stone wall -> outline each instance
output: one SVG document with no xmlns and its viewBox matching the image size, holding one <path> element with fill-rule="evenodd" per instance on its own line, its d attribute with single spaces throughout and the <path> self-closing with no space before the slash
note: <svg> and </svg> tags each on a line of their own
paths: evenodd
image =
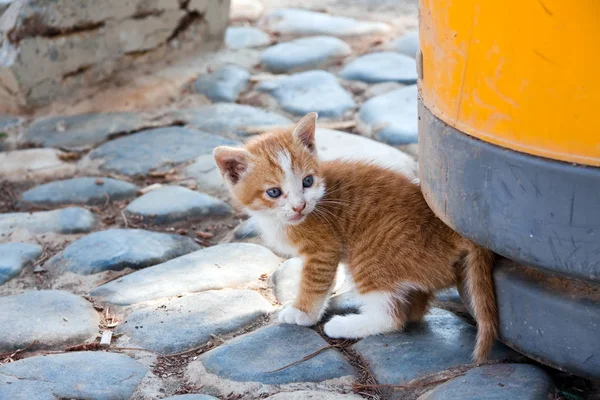
<svg viewBox="0 0 600 400">
<path fill-rule="evenodd" d="M 221 45 L 228 20 L 230 0 L 15 0 L 5 9 L 0 20 L 0 110 L 13 111 L 44 105 L 79 88 L 100 83 L 118 71 L 159 59 L 163 60 L 173 54 L 180 54 L 186 50 L 213 50 Z"/>
</svg>

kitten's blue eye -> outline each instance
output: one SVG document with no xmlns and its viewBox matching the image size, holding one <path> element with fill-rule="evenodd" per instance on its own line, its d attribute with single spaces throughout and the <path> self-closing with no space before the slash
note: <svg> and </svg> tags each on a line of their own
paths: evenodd
<svg viewBox="0 0 600 400">
<path fill-rule="evenodd" d="M 311 175 L 307 175 L 303 180 L 303 186 L 304 188 L 308 188 L 312 186 L 314 182 L 314 177 Z"/>
<path fill-rule="evenodd" d="M 266 193 L 272 198 L 276 198 L 280 197 L 282 193 L 280 189 L 278 188 L 272 188 L 266 191 Z"/>
</svg>

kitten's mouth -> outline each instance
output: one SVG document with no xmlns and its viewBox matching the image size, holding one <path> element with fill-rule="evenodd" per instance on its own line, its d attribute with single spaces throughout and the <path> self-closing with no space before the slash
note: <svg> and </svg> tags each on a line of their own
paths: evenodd
<svg viewBox="0 0 600 400">
<path fill-rule="evenodd" d="M 305 216 L 305 215 L 301 213 L 298 213 L 296 214 L 290 218 L 290 221 L 293 222 L 298 222 L 302 220 Z"/>
</svg>

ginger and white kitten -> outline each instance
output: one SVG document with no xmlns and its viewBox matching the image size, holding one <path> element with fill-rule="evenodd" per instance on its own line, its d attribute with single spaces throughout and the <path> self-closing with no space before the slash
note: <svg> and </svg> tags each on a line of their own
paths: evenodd
<svg viewBox="0 0 600 400">
<path fill-rule="evenodd" d="M 279 316 L 281 322 L 308 326 L 316 324 L 322 318 L 336 275 L 338 264 L 344 261 L 355 284 L 362 306 L 361 313 L 334 317 L 324 325 L 325 334 L 334 338 L 357 338 L 402 329 L 407 322 L 422 319 L 435 292 L 456 285 L 463 286 L 470 295 L 478 330 L 474 359 L 483 362 L 495 342 L 497 331 L 497 315 L 492 274 L 493 256 L 491 252 L 460 236 L 437 218 L 428 206 L 418 186 L 401 174 L 364 162 L 342 161 L 319 162 L 315 142 L 316 113 L 305 115 L 292 130 L 266 133 L 250 141 L 243 148 L 219 147 L 214 150 L 215 159 L 235 198 L 258 223 L 267 242 L 281 252 L 302 257 L 304 264 L 299 294 L 294 304 L 283 309 Z"/>
</svg>

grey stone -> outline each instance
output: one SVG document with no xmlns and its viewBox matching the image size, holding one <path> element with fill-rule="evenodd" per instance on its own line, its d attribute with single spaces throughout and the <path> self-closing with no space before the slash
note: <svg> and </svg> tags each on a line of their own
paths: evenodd
<svg viewBox="0 0 600 400">
<path fill-rule="evenodd" d="M 222 217 L 232 215 L 232 208 L 224 202 L 214 197 L 185 188 L 178 186 L 167 186 L 150 192 L 135 200 L 128 205 L 125 210 L 127 214 L 140 217 L 145 221 L 157 224 L 166 224 L 188 219 L 195 219 L 207 217 Z"/>
<path fill-rule="evenodd" d="M 147 372 L 147 368 L 131 358 L 125 355 L 107 352 L 71 352 L 69 353 L 39 356 L 28 358 L 0 366 L 0 398 L 14 400 L 54 400 L 58 398 L 65 399 L 124 400 L 129 400 Z"/>
<path fill-rule="evenodd" d="M 600 336 L 598 332 L 600 325 L 600 285 L 571 279 L 541 272 L 504 259 L 495 265 L 494 278 L 500 325 L 499 333 L 500 339 L 518 351 L 548 365 L 578 375 L 597 379 L 600 375 Z"/>
<path fill-rule="evenodd" d="M 128 268 L 139 269 L 161 263 L 197 250 L 201 247 L 190 238 L 185 236 L 132 229 L 110 229 L 105 231 L 95 232 L 75 241 L 48 261 L 45 266 L 46 270 L 70 271 L 80 274 L 93 274 L 108 271 L 118 271 Z"/>
<path fill-rule="evenodd" d="M 327 342 L 313 330 L 295 325 L 284 324 L 265 328 L 232 340 L 225 345 L 212 350 L 202 355 L 200 361 L 209 373 L 214 374 L 221 378 L 237 381 L 248 382 L 258 382 L 268 384 L 285 384 L 297 382 L 321 382 L 326 380 L 354 375 L 353 368 L 337 350 L 331 349 L 327 350 L 308 360 L 277 372 L 268 373 L 297 361 L 323 347 L 327 346 Z"/>
<path fill-rule="evenodd" d="M 498 365 L 484 366 L 470 370 L 463 376 L 455 378 L 437 387 L 431 391 L 419 397 L 419 400 L 478 400 L 483 398 L 491 400 L 521 399 L 526 400 L 545 400 L 554 398 L 555 390 L 551 377 L 542 369 L 533 365 L 521 364 L 500 364 Z"/>
<path fill-rule="evenodd" d="M 98 332 L 99 317 L 92 304 L 83 298 L 64 291 L 52 290 L 44 290 L 40 291 L 28 291 L 22 294 L 0 297 L 0 321 L 11 321 L 0 325 L 0 352 L 7 352 L 27 347 L 33 344 L 30 349 L 57 349 L 95 339 Z"/>
<path fill-rule="evenodd" d="M 234 332 L 252 323 L 272 310 L 271 304 L 257 292 L 250 290 L 236 290 L 225 289 L 214 291 L 209 291 L 166 300 L 157 307 L 150 307 L 133 311 L 117 329 L 115 333 L 122 333 L 131 340 L 134 345 L 163 354 L 177 353 L 197 347 L 209 341 L 212 335 L 220 335 Z"/>
<path fill-rule="evenodd" d="M 25 267 L 33 263 L 34 260 L 41 256 L 42 252 L 43 252 L 41 247 L 36 245 L 21 243 L 9 243 L 5 244 L 0 244 L 0 285 L 17 276 L 18 276 Z"/>
<path fill-rule="evenodd" d="M 81 177 L 60 181 L 56 181 L 41 185 L 27 191 L 22 194 L 22 200 L 27 203 L 46 206 L 52 206 L 74 204 L 82 204 L 93 205 L 104 204 L 111 201 L 120 201 L 135 197 L 137 188 L 134 184 L 120 180 L 104 177 L 100 178 L 96 177 Z"/>
<path fill-rule="evenodd" d="M 358 117 L 361 123 L 366 125 L 369 135 L 385 143 L 392 145 L 404 145 L 418 142 L 418 117 L 417 113 L 418 93 L 417 85 L 411 85 L 370 99 L 363 104 L 359 111 Z"/>
<path fill-rule="evenodd" d="M 327 35 L 341 37 L 365 35 L 386 33 L 390 30 L 390 26 L 384 23 L 376 22 L 360 21 L 345 17 L 333 16 L 329 14 L 299 9 L 280 9 L 272 12 L 266 16 L 265 21 L 267 27 L 269 31 L 283 35 L 298 36 Z"/>
<path fill-rule="evenodd" d="M 352 97 L 338 82 L 335 76 L 326 71 L 314 70 L 295 74 L 290 76 L 263 82 L 258 85 L 257 89 L 271 94 L 279 103 L 284 110 L 296 115 L 304 115 L 310 112 L 316 112 L 323 117 L 341 117 L 347 111 L 357 106 Z"/>
<path fill-rule="evenodd" d="M 392 45 L 392 49 L 402 54 L 415 58 L 420 46 L 419 45 L 419 31 L 412 31 L 407 33 L 398 39 L 394 41 Z"/>
<path fill-rule="evenodd" d="M 191 164 L 184 169 L 186 177 L 193 178 L 198 185 L 198 190 L 213 192 L 222 192 L 228 190 L 223 179 L 220 171 L 217 166 L 213 154 L 207 154 L 199 157 Z"/>
<path fill-rule="evenodd" d="M 203 94 L 211 100 L 215 102 L 235 102 L 241 92 L 246 88 L 251 74 L 243 68 L 233 65 L 226 65 L 211 73 L 198 77 L 194 83 L 194 90 L 199 93 Z"/>
<path fill-rule="evenodd" d="M 6 235 L 11 233 L 18 229 L 26 229 L 33 233 L 53 233 L 66 234 L 85 233 L 91 231 L 96 225 L 96 218 L 91 212 L 82 208 L 73 207 L 50 211 L 27 213 L 28 212 L 0 214 L 0 235 Z"/>
<path fill-rule="evenodd" d="M 0 115 L 0 130 L 2 130 L 16 126 L 21 122 L 21 118 L 10 115 Z M 0 13 L 1 15 L 1 10 L 2 4 L 0 0 L 0 2 Z"/>
<path fill-rule="evenodd" d="M 393 52 L 378 52 L 364 55 L 349 63 L 338 73 L 342 78 L 350 80 L 356 80 L 371 83 L 387 82 L 392 81 L 405 84 L 414 84 L 417 80 L 416 60 L 413 58 Z"/>
<path fill-rule="evenodd" d="M 226 45 L 231 49 L 252 48 L 265 46 L 270 43 L 270 36 L 258 29 L 253 27 L 230 27 L 226 29 L 225 40 Z"/>
<path fill-rule="evenodd" d="M 257 283 L 261 275 L 270 273 L 280 264 L 281 260 L 269 250 L 259 245 L 243 243 L 232 243 L 219 245 L 203 249 L 149 268 L 130 274 L 119 279 L 98 287 L 92 291 L 91 295 L 100 300 L 119 305 L 127 305 L 139 302 L 188 293 L 194 293 L 209 290 L 228 288 L 236 288 Z"/>
<path fill-rule="evenodd" d="M 436 299 L 437 301 L 453 303 L 458 304 L 463 304 L 460 295 L 456 289 L 457 288 L 451 288 L 453 289 L 448 289 L 441 291 L 436 294 Z"/>
<path fill-rule="evenodd" d="M 401 384 L 457 366 L 471 364 L 471 356 L 476 333 L 476 329 L 448 311 L 433 309 L 421 323 L 409 325 L 404 332 L 368 337 L 355 344 L 354 348 L 366 361 L 380 384 Z M 514 359 L 517 355 L 509 349 L 498 343 L 490 354 L 490 360 Z"/>
<path fill-rule="evenodd" d="M 0 152 L 0 179 L 11 181 L 18 181 L 50 178 L 55 179 L 74 175 L 77 167 L 73 164 L 60 159 L 61 151 L 54 149 L 26 149 L 24 150 L 17 150 Z"/>
<path fill-rule="evenodd" d="M 182 120 L 191 126 L 213 133 L 220 134 L 231 134 L 246 135 L 245 127 L 252 126 L 286 125 L 292 123 L 289 119 L 278 114 L 258 108 L 246 105 L 221 103 L 212 105 L 205 106 L 177 111 L 171 114 L 173 118 Z"/>
<path fill-rule="evenodd" d="M 185 395 L 181 395 L 173 396 L 163 399 L 164 400 L 219 400 L 218 398 L 211 396 L 200 394 L 183 394 Z"/>
<path fill-rule="evenodd" d="M 333 392 L 324 392 L 304 390 L 289 392 L 282 392 L 265 398 L 271 400 L 360 400 L 364 398 L 360 396 L 352 394 L 344 394 Z"/>
<path fill-rule="evenodd" d="M 234 238 L 240 240 L 254 238 L 260 235 L 258 226 L 253 219 L 248 219 L 237 226 L 234 231 Z"/>
<path fill-rule="evenodd" d="M 46 147 L 81 148 L 95 145 L 104 142 L 112 135 L 130 132 L 139 129 L 143 126 L 144 121 L 140 114 L 129 112 L 114 112 L 116 113 L 93 114 L 84 114 L 69 116 L 57 116 L 44 118 L 34 121 L 24 134 L 23 140 Z"/>
<path fill-rule="evenodd" d="M 89 154 L 92 159 L 102 159 L 103 163 L 100 168 L 106 171 L 117 172 L 126 175 L 146 174 L 151 170 L 172 163 L 180 163 L 191 160 L 202 154 L 210 154 L 214 147 L 221 145 L 231 145 L 237 143 L 227 139 L 196 130 L 180 127 L 166 127 L 147 130 L 111 141 L 102 145 Z"/>
<path fill-rule="evenodd" d="M 261 53 L 261 63 L 270 71 L 276 73 L 283 73 L 301 71 L 327 66 L 351 54 L 352 51 L 349 45 L 338 38 L 325 36 L 318 36 L 314 37 L 302 38 L 287 42 L 283 42 L 268 48 Z"/>
</svg>

